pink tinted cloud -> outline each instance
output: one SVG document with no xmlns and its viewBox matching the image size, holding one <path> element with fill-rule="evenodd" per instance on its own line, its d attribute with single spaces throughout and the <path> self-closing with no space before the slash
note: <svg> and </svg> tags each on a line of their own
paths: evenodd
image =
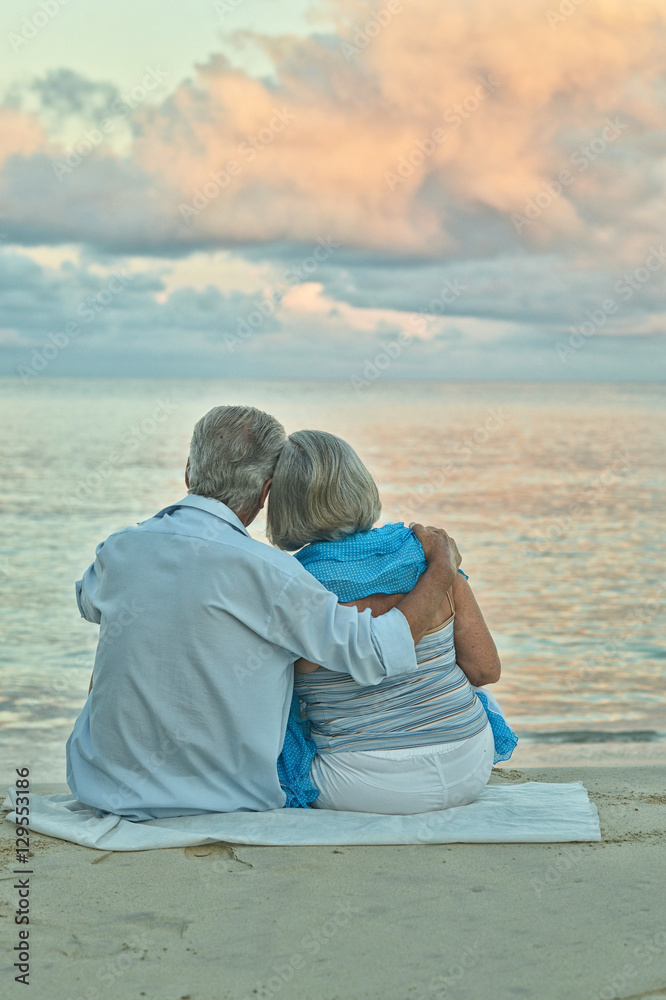
<svg viewBox="0 0 666 1000">
<path fill-rule="evenodd" d="M 10 156 L 17 155 L 26 157 L 36 152 L 44 150 L 48 144 L 47 136 L 43 127 L 35 115 L 29 114 L 12 107 L 0 106 L 0 163 L 4 163 Z"/>
<path fill-rule="evenodd" d="M 666 54 L 666 10 L 662 0 L 630 5 L 618 0 L 585 0 L 554 24 L 546 14 L 558 11 L 558 2 L 528 3 L 523 0 L 471 0 L 444 4 L 439 0 L 401 0 L 378 29 L 366 29 L 389 4 L 333 0 L 322 6 L 338 15 L 339 36 L 253 38 L 275 61 L 277 85 L 253 79 L 219 55 L 197 68 L 195 83 L 182 83 L 163 103 L 140 108 L 133 119 L 137 132 L 128 163 L 149 179 L 158 195 L 142 208 L 142 225 L 150 228 L 152 212 L 161 239 L 187 244 L 291 240 L 306 243 L 328 233 L 345 246 L 423 254 L 466 253 L 471 225 L 492 230 L 497 250 L 503 240 L 549 250 L 569 245 L 607 253 L 621 237 L 642 246 L 663 222 L 663 143 L 647 148 L 646 136 L 666 123 L 660 76 Z M 572 184 L 518 234 L 511 219 L 570 163 L 572 154 L 601 135 L 608 118 L 625 126 L 586 167 L 574 170 Z M 27 156 L 46 143 L 26 117 L 14 115 L 2 149 Z M 117 203 L 116 226 L 135 225 L 137 205 L 119 189 L 114 197 L 106 187 L 104 204 Z M 89 186 L 101 152 L 81 167 Z M 615 200 L 610 214 L 603 200 L 611 189 Z"/>
</svg>

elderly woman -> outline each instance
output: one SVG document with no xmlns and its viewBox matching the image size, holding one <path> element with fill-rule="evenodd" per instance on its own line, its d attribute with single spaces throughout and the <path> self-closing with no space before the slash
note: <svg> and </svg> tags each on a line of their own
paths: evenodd
<svg viewBox="0 0 666 1000">
<path fill-rule="evenodd" d="M 312 805 L 320 808 L 398 814 L 437 810 L 474 801 L 487 783 L 494 761 L 508 757 L 517 739 L 498 714 L 496 732 L 505 736 L 505 745 L 498 754 L 487 708 L 502 713 L 495 701 L 478 693 L 478 686 L 498 681 L 501 669 L 497 650 L 463 571 L 446 594 L 428 632 L 416 647 L 419 671 L 404 678 L 386 678 L 374 687 L 359 686 L 349 675 L 335 674 L 302 659 L 295 664 L 295 692 L 302 704 L 317 752 L 309 776 L 319 793 Z M 290 435 L 276 466 L 269 499 L 267 529 L 272 544 L 293 552 L 306 568 L 344 602 L 378 615 L 392 607 L 412 588 L 426 565 L 420 545 L 412 532 L 401 523 L 372 529 L 382 509 L 373 477 L 350 446 L 333 434 L 305 430 Z"/>
</svg>

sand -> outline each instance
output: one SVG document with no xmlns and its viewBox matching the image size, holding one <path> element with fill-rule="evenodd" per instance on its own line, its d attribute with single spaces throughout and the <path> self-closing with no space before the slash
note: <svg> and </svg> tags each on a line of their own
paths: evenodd
<svg viewBox="0 0 666 1000">
<path fill-rule="evenodd" d="M 145 997 L 161 1000 L 239 1000 L 278 997 L 284 1000 L 517 1000 L 666 999 L 666 766 L 495 769 L 492 780 L 583 781 L 600 812 L 603 840 L 595 844 L 466 845 L 370 847 L 208 847 L 107 854 L 33 834 L 30 946 L 32 954 L 29 995 L 13 979 L 11 950 L 18 941 L 13 915 L 16 904 L 13 870 L 14 829 L 9 823 L 0 823 L 3 868 L 0 895 L 3 974 L 11 995 L 56 1000 L 110 1000 Z M 66 790 L 34 786 L 37 793 Z"/>
</svg>

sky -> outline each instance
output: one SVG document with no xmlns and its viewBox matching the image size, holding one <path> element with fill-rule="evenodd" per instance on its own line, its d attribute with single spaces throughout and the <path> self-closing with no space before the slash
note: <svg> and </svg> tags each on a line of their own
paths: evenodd
<svg viewBox="0 0 666 1000">
<path fill-rule="evenodd" d="M 308 0 L 195 0 L 167 6 L 158 0 L 2 0 L 0 27 L 0 371 L 29 383 L 51 375 L 348 378 L 360 392 L 381 378 L 552 380 L 662 380 L 666 329 L 666 0 Z"/>
</svg>

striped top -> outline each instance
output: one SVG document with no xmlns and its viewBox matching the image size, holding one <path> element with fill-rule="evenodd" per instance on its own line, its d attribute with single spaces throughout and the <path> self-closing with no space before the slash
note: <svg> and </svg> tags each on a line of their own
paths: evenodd
<svg viewBox="0 0 666 1000">
<path fill-rule="evenodd" d="M 421 667 L 417 674 L 388 678 L 371 687 L 360 686 L 349 676 L 320 668 L 308 674 L 295 674 L 294 690 L 307 707 L 307 718 L 311 725 L 311 736 L 320 752 L 396 749 L 457 741 L 478 735 L 488 723 L 488 716 L 462 670 L 457 664 L 453 637 L 454 619 L 454 613 L 448 620 L 426 634 L 416 646 L 417 661 Z"/>
</svg>

